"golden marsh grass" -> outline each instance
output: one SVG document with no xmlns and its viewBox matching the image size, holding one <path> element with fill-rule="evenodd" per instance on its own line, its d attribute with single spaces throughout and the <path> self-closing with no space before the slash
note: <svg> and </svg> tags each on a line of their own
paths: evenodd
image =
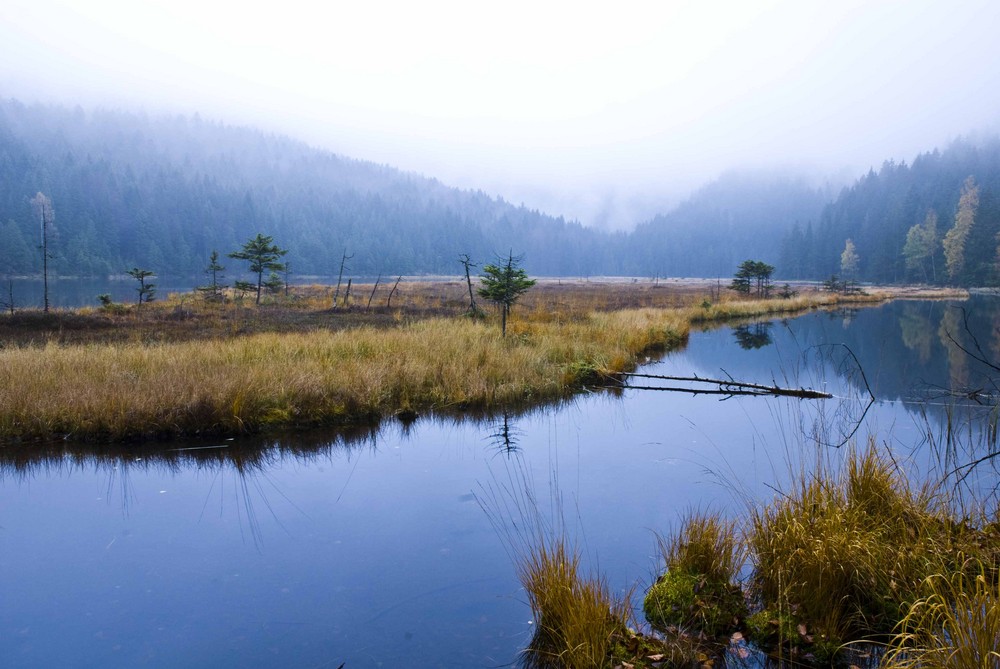
<svg viewBox="0 0 1000 669">
<path fill-rule="evenodd" d="M 924 584 L 925 596 L 914 603 L 900 625 L 899 631 L 890 644 L 885 665 L 886 669 L 959 669 L 976 668 L 990 669 L 1000 666 L 1000 593 L 996 568 L 987 569 L 979 561 L 972 561 L 972 569 L 959 571 L 950 575 L 935 574 L 927 578 Z"/>
<path fill-rule="evenodd" d="M 407 318 L 393 315 L 391 324 L 362 324 L 332 329 L 316 326 L 323 319 L 312 313 L 302 331 L 254 331 L 267 313 L 240 306 L 238 326 L 228 325 L 222 333 L 206 334 L 204 329 L 179 341 L 157 338 L 157 323 L 121 319 L 105 341 L 63 345 L 50 338 L 46 344 L 7 346 L 0 351 L 0 440 L 63 438 L 87 440 L 115 440 L 152 436 L 230 433 L 258 430 L 265 427 L 355 423 L 404 412 L 474 408 L 488 410 L 555 400 L 573 394 L 586 380 L 631 369 L 646 355 L 683 344 L 692 323 L 799 310 L 836 301 L 827 295 L 755 302 L 728 301 L 708 307 L 597 309 L 591 292 L 574 298 L 571 291 L 557 294 L 571 309 L 520 304 L 504 340 L 495 324 L 456 316 Z M 218 314 L 203 306 L 210 327 L 217 327 Z M 180 323 L 199 319 L 199 310 L 184 311 Z M 178 313 L 177 304 L 159 306 L 170 315 Z"/>
</svg>

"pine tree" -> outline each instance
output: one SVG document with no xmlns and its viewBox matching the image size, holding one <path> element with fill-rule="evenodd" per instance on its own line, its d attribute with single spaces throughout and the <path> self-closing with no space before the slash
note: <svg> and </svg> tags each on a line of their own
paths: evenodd
<svg viewBox="0 0 1000 669">
<path fill-rule="evenodd" d="M 284 270 L 284 265 L 277 260 L 286 254 L 287 250 L 279 248 L 273 241 L 273 237 L 259 233 L 244 244 L 241 250 L 228 254 L 231 258 L 245 260 L 250 263 L 250 271 L 257 276 L 256 285 L 238 280 L 236 288 L 247 291 L 255 290 L 256 294 L 255 303 L 259 306 L 262 288 L 265 284 L 264 272 L 278 272 Z"/>
<path fill-rule="evenodd" d="M 523 259 L 509 253 L 508 258 L 501 264 L 488 264 L 483 267 L 484 274 L 481 276 L 482 286 L 478 291 L 479 295 L 485 299 L 495 303 L 500 308 L 502 323 L 502 336 L 505 337 L 507 320 L 512 307 L 520 296 L 537 282 L 528 278 L 526 272 L 517 265 Z"/>
<path fill-rule="evenodd" d="M 140 286 L 136 288 L 138 296 L 137 304 L 141 306 L 143 302 L 150 302 L 155 299 L 156 285 L 152 283 L 147 283 L 146 279 L 155 276 L 154 272 L 144 269 L 134 267 L 126 272 L 139 282 Z"/>
<path fill-rule="evenodd" d="M 748 296 L 753 290 L 758 298 L 765 298 L 770 295 L 771 287 L 771 278 L 775 267 L 767 263 L 748 259 L 740 264 L 729 287 L 733 290 Z"/>
<path fill-rule="evenodd" d="M 204 270 L 206 275 L 211 276 L 211 283 L 203 286 L 199 286 L 197 290 L 202 293 L 206 300 L 211 301 L 221 301 L 223 297 L 224 284 L 220 283 L 225 267 L 218 262 L 219 256 L 217 251 L 213 250 L 210 255 L 210 261 Z"/>
</svg>

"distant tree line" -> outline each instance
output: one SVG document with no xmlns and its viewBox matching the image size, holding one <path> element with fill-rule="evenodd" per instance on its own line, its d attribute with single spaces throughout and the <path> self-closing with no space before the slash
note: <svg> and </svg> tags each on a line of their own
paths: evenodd
<svg viewBox="0 0 1000 669">
<path fill-rule="evenodd" d="M 434 180 L 316 150 L 292 140 L 194 118 L 152 118 L 139 114 L 23 105 L 15 101 L 0 101 L 0 275 L 40 274 L 38 224 L 28 200 L 41 190 L 57 206 L 61 223 L 50 253 L 53 274 L 95 276 L 121 273 L 122 267 L 156 267 L 161 275 L 192 276 L 200 273 L 212 250 L 233 249 L 261 230 L 267 230 L 294 257 L 298 275 L 336 275 L 343 248 L 352 249 L 354 275 L 454 273 L 453 259 L 463 252 L 479 258 L 493 257 L 501 249 L 517 247 L 525 254 L 525 270 L 542 275 L 725 276 L 741 258 L 752 256 L 774 263 L 778 238 L 793 220 L 815 218 L 828 196 L 794 179 L 728 175 L 697 193 L 670 214 L 656 218 L 629 234 L 603 231 L 531 210 L 479 192 L 451 189 Z"/>
<path fill-rule="evenodd" d="M 352 248 L 354 275 L 454 273 L 454 258 L 462 252 L 485 258 L 512 246 L 520 247 L 533 264 L 532 271 L 552 275 L 579 275 L 616 269 L 617 260 L 606 233 L 475 192 L 449 188 L 436 181 L 380 165 L 347 159 L 283 138 L 192 118 L 152 119 L 144 115 L 35 106 L 0 100 L 0 275 L 41 274 L 39 217 L 31 202 L 36 193 L 42 192 L 59 212 L 58 236 L 49 240 L 48 267 L 52 275 L 95 276 L 117 274 L 130 267 L 155 267 L 161 275 L 192 276 L 200 273 L 212 250 L 235 249 L 262 229 L 283 243 L 301 275 L 335 275 L 344 248 Z"/>
<path fill-rule="evenodd" d="M 979 142 L 957 141 L 943 151 L 935 151 L 918 156 L 911 165 L 886 162 L 878 172 L 872 170 L 825 208 L 816 225 L 796 226 L 782 239 L 779 265 L 787 278 L 822 279 L 839 273 L 844 279 L 885 283 L 917 282 L 959 285 L 1000 285 L 1000 139 L 993 138 Z"/>
<path fill-rule="evenodd" d="M 792 176 L 725 174 L 667 213 L 639 225 L 631 232 L 606 232 L 556 218 L 477 192 L 452 189 L 434 180 L 317 150 L 289 139 L 187 117 L 153 118 L 138 114 L 26 105 L 0 100 L 0 275 L 89 276 L 120 274 L 124 268 L 154 268 L 159 275 L 192 276 L 205 272 L 205 259 L 222 249 L 236 249 L 264 229 L 294 258 L 298 275 L 338 274 L 345 249 L 351 249 L 353 275 L 455 273 L 454 259 L 463 253 L 476 258 L 494 257 L 498 249 L 517 247 L 525 254 L 525 270 L 536 275 L 728 276 L 745 257 L 776 267 L 775 278 L 824 280 L 834 275 L 850 281 L 946 283 L 960 285 L 1000 285 L 1000 139 L 967 140 L 917 157 L 912 164 L 886 162 L 834 197 L 829 188 L 815 188 Z M 280 281 L 285 264 L 256 276 L 254 293 Z"/>
</svg>

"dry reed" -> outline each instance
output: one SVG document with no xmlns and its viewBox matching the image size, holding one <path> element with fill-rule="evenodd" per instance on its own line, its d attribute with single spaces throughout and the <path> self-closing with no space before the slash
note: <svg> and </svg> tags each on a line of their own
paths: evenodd
<svg viewBox="0 0 1000 669">
<path fill-rule="evenodd" d="M 1000 593 L 996 568 L 988 569 L 977 561 L 973 561 L 973 569 L 959 571 L 950 575 L 936 574 L 927 578 L 924 584 L 927 595 L 914 603 L 900 625 L 900 629 L 890 645 L 884 666 L 888 669 L 995 669 L 1000 666 Z"/>
</svg>

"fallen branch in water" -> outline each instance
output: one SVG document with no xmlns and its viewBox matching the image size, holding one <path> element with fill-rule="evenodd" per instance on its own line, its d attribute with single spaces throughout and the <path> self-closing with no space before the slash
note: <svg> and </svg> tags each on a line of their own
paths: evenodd
<svg viewBox="0 0 1000 669">
<path fill-rule="evenodd" d="M 623 382 L 621 387 L 639 390 L 657 390 L 662 391 L 685 392 L 692 394 L 705 394 L 733 396 L 737 395 L 772 396 L 787 396 L 808 399 L 824 399 L 833 398 L 832 394 L 803 388 L 794 389 L 728 380 L 713 379 L 694 376 L 687 377 L 623 372 L 620 376 L 680 381 L 712 385 L 717 388 L 697 388 L 654 386 L 636 386 Z"/>
</svg>

